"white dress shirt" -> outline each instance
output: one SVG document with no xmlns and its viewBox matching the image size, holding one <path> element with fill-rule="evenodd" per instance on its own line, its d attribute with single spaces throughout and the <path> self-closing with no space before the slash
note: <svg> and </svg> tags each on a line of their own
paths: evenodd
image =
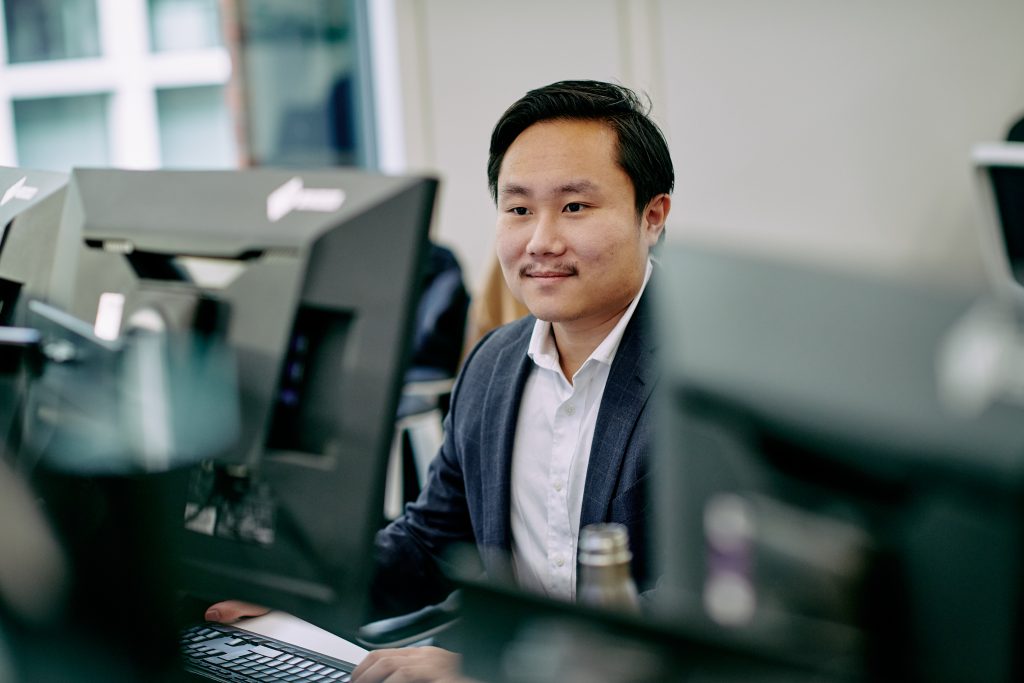
<svg viewBox="0 0 1024 683">
<path fill-rule="evenodd" d="M 610 368 L 625 330 L 647 285 L 653 268 L 649 261 L 641 290 L 613 329 L 576 372 L 571 383 L 562 374 L 550 323 L 537 320 L 527 353 L 535 364 L 526 382 L 518 415 L 512 459 L 511 500 L 512 565 L 519 585 L 528 590 L 559 599 L 575 601 L 577 543 L 585 482 L 597 417 Z"/>
</svg>

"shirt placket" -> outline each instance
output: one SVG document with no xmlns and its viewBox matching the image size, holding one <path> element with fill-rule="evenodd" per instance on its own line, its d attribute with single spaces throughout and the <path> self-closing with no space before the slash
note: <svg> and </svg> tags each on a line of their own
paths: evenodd
<svg viewBox="0 0 1024 683">
<path fill-rule="evenodd" d="M 568 501 L 570 472 L 580 432 L 580 421 L 584 414 L 582 402 L 583 390 L 578 377 L 575 385 L 563 395 L 554 417 L 552 435 L 552 455 L 547 496 L 548 537 L 547 552 L 550 589 L 554 594 L 571 595 L 574 581 L 573 552 L 574 539 L 571 528 Z"/>
</svg>

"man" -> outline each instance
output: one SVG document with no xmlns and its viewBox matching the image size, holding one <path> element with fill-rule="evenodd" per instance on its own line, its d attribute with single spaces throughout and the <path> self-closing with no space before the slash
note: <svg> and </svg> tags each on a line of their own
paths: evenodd
<svg viewBox="0 0 1024 683">
<path fill-rule="evenodd" d="M 532 315 L 494 331 L 480 342 L 466 360 L 454 390 L 443 445 L 431 467 L 427 487 L 405 515 L 378 534 L 375 602 L 384 612 L 404 612 L 442 599 L 451 588 L 442 571 L 446 552 L 457 544 L 475 544 L 485 569 L 494 571 L 509 564 L 520 586 L 569 601 L 575 597 L 576 543 L 580 528 L 594 522 L 623 522 L 628 528 L 634 553 L 633 575 L 642 586 L 647 577 L 644 478 L 651 446 L 649 402 L 655 380 L 645 291 L 651 275 L 650 251 L 663 235 L 674 177 L 666 141 L 635 94 L 621 86 L 591 81 L 559 82 L 530 92 L 506 111 L 492 133 L 488 166 L 489 187 L 498 211 L 496 246 L 505 280 Z M 372 652 L 354 673 L 353 682 L 455 680 L 459 656 L 434 647 Z M 239 615 L 229 607 L 219 609 L 221 619 Z"/>
</svg>

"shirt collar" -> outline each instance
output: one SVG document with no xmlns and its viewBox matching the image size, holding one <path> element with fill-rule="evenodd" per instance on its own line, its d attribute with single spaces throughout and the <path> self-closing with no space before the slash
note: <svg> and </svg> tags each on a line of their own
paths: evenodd
<svg viewBox="0 0 1024 683">
<path fill-rule="evenodd" d="M 640 290 L 615 326 L 581 366 L 581 371 L 592 361 L 603 363 L 610 366 L 614 358 L 626 328 L 650 279 L 653 269 L 652 262 L 648 259 L 643 283 Z M 538 367 L 560 372 L 559 357 L 552 333 L 551 323 L 537 319 L 535 323 L 529 345 L 528 355 Z"/>
</svg>

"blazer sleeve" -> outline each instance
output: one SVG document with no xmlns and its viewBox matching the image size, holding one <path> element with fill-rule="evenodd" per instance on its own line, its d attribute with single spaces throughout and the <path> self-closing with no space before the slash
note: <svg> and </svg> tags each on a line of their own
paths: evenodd
<svg viewBox="0 0 1024 683">
<path fill-rule="evenodd" d="M 467 359 L 453 390 L 449 412 L 444 423 L 444 437 L 441 448 L 429 467 L 426 484 L 417 500 L 406 506 L 404 515 L 380 531 L 375 538 L 375 573 L 371 595 L 373 606 L 379 617 L 405 613 L 442 600 L 455 588 L 446 577 L 450 551 L 460 546 L 474 544 L 475 540 L 467 498 L 465 473 L 463 467 L 466 445 L 464 418 L 478 403 L 483 384 L 473 380 L 475 350 Z M 486 337 L 477 348 L 487 342 Z"/>
</svg>

